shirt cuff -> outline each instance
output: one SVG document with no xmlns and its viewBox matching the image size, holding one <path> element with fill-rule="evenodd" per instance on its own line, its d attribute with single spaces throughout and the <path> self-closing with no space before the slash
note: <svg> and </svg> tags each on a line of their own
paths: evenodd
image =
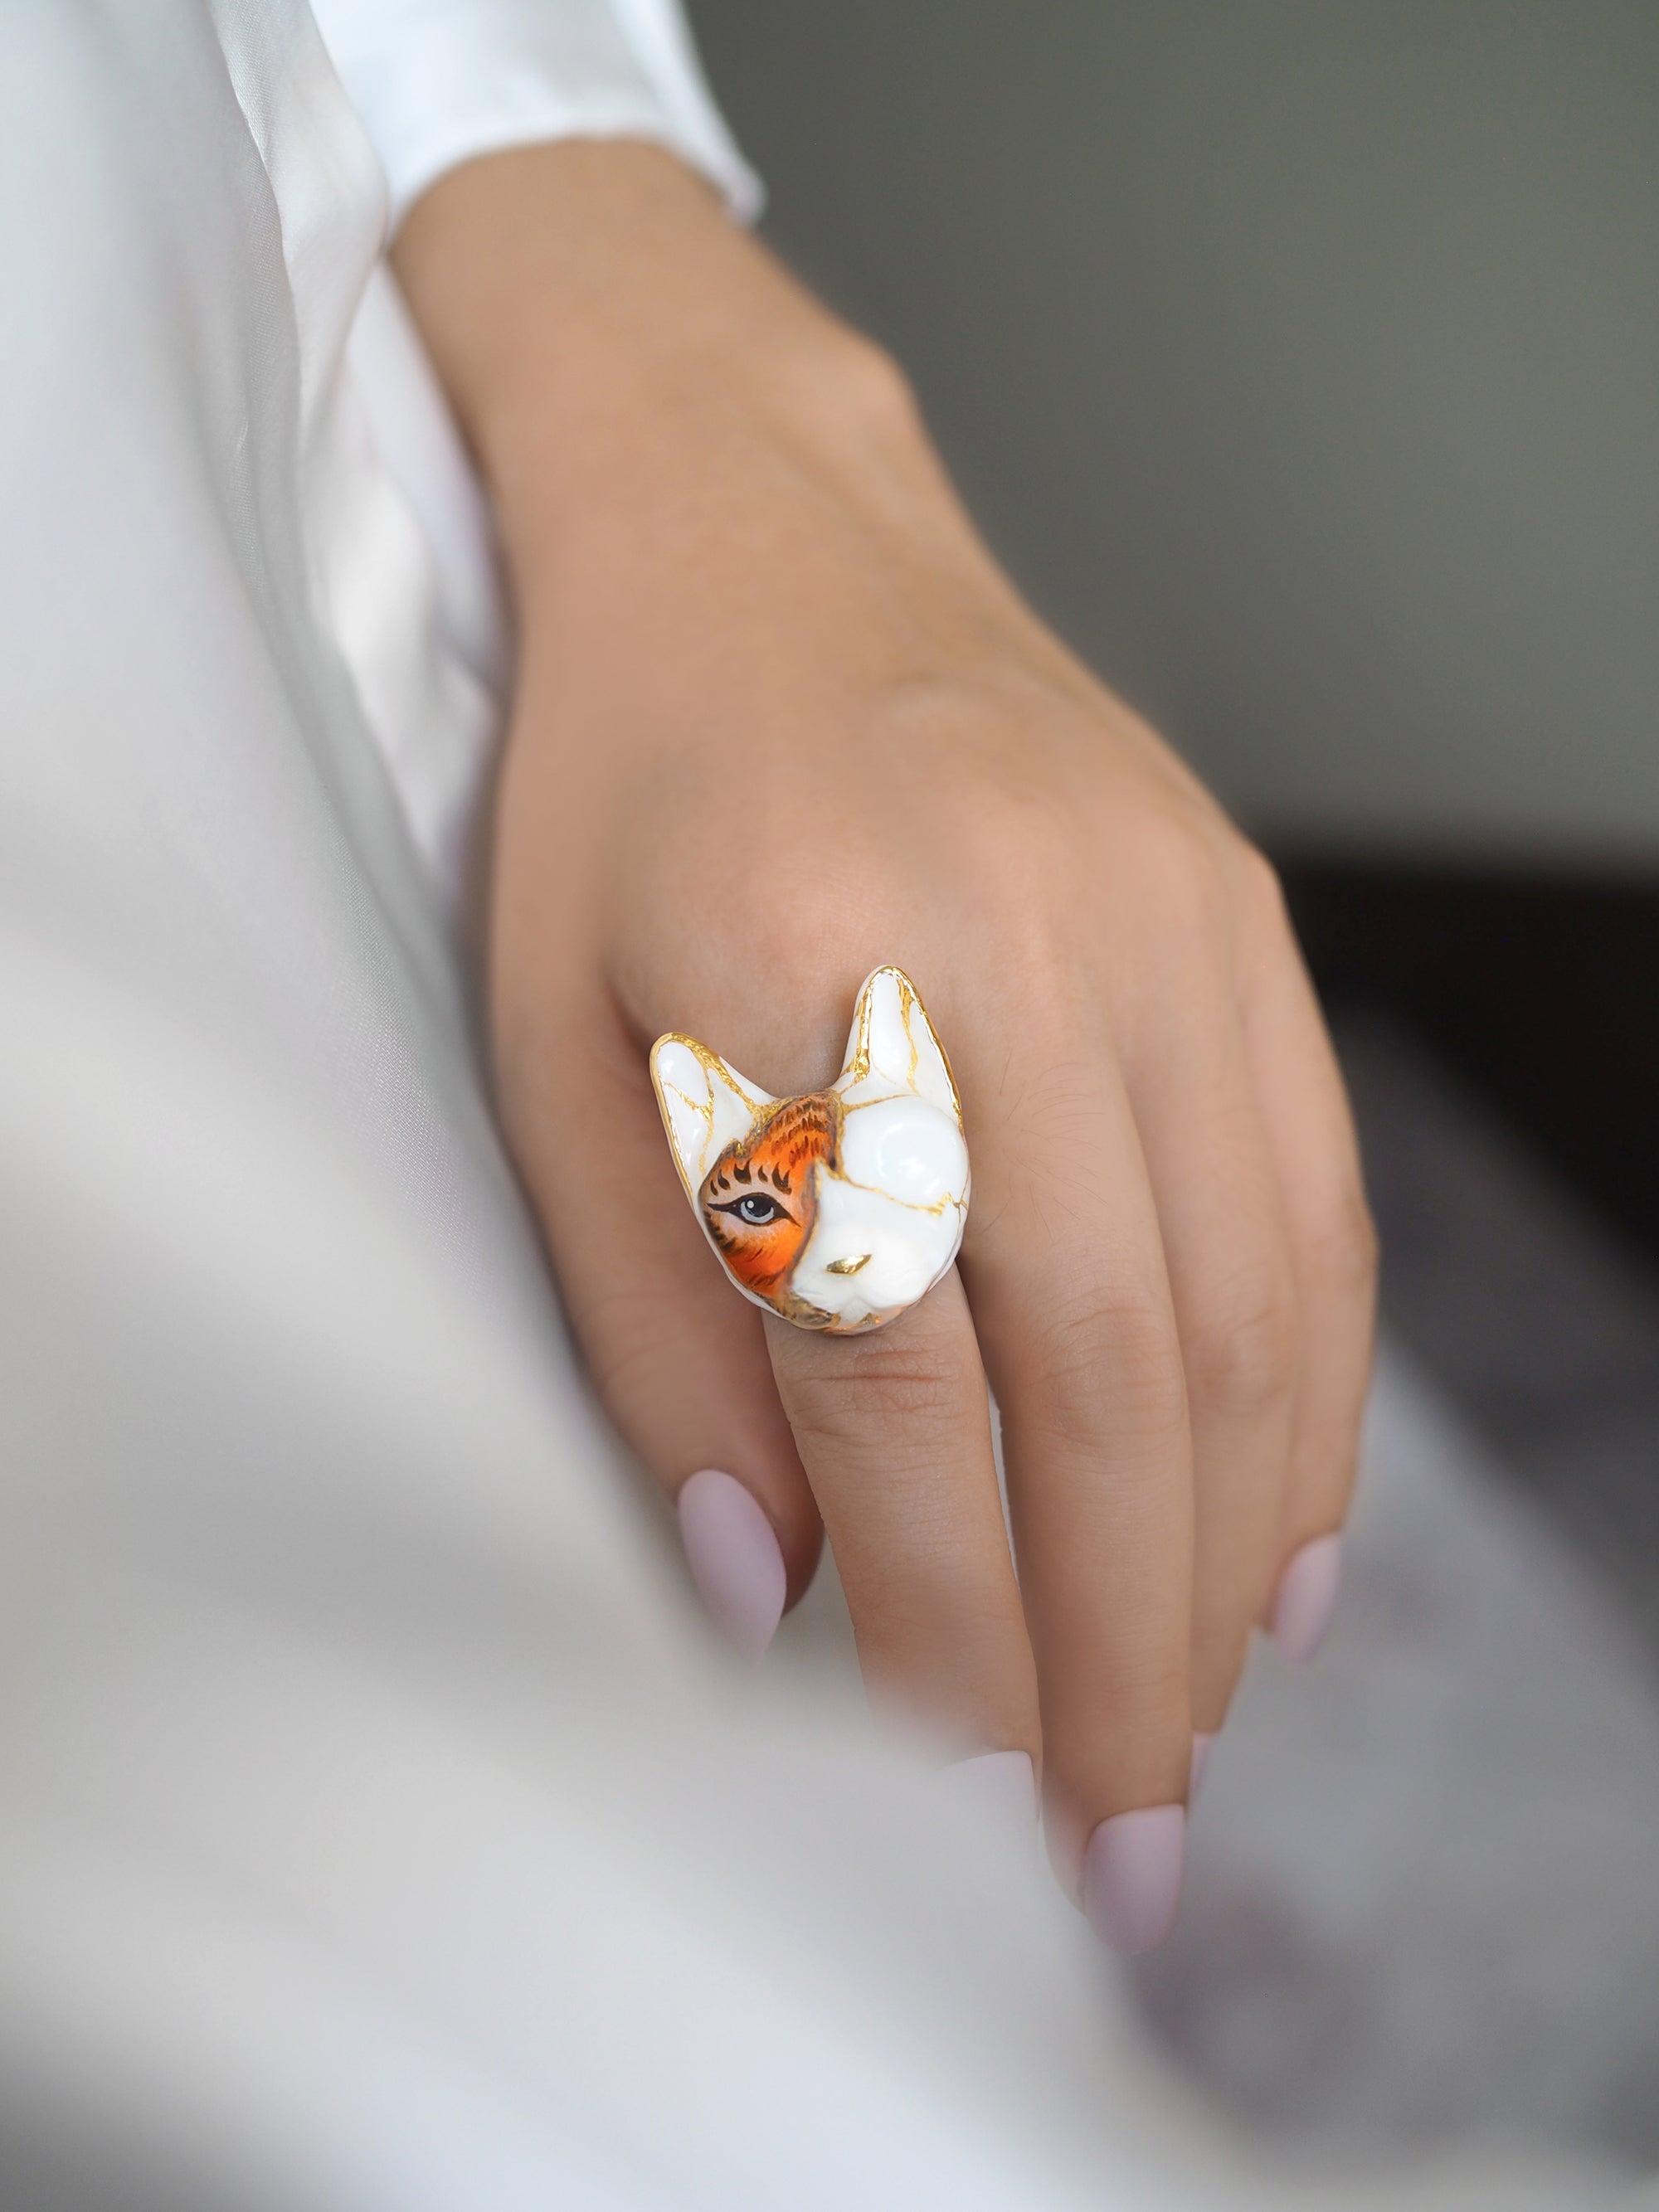
<svg viewBox="0 0 1659 2212">
<path fill-rule="evenodd" d="M 763 205 L 763 187 L 740 155 L 708 89 L 678 0 L 313 0 L 313 12 L 335 65 L 387 173 L 394 229 L 415 199 L 448 169 L 482 154 L 570 137 L 641 138 L 666 147 L 715 185 L 736 219 L 751 221 Z"/>
</svg>

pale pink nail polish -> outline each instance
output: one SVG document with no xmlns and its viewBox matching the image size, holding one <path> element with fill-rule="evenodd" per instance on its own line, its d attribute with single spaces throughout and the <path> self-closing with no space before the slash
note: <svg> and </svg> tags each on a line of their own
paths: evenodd
<svg viewBox="0 0 1659 2212">
<path fill-rule="evenodd" d="M 1192 1743 L 1189 1770 L 1188 1807 L 1197 1796 L 1216 1736 L 1214 1733 L 1194 1733 Z"/>
<path fill-rule="evenodd" d="M 1080 1902 L 1099 1940 L 1115 1951 L 1132 1957 L 1151 1950 L 1164 1939 L 1173 1924 L 1181 1889 L 1184 1851 L 1185 1814 L 1179 1803 L 1126 1812 L 1102 1821 L 1092 1832 L 1083 1859 Z"/>
<path fill-rule="evenodd" d="M 955 1763 L 945 1770 L 940 1778 L 953 1792 L 958 1792 L 1000 1817 L 1018 1821 L 1028 1828 L 1035 1825 L 1038 1810 L 1034 1767 L 1030 1756 L 1021 1751 L 1010 1750 L 978 1754 Z"/>
<path fill-rule="evenodd" d="M 757 1662 L 769 1645 L 781 1617 L 787 1590 L 787 1574 L 780 1547 L 769 1519 L 749 1491 L 733 1477 L 719 1470 L 706 1469 L 692 1474 L 678 1493 L 678 1508 L 682 1540 L 692 1577 L 710 1614 L 734 1647 L 746 1659 Z"/>
<path fill-rule="evenodd" d="M 1283 1574 L 1271 1617 L 1271 1633 L 1287 1657 L 1300 1663 L 1311 1658 L 1324 1638 L 1334 1607 L 1340 1573 L 1341 1536 L 1334 1533 L 1304 1544 L 1291 1558 Z"/>
</svg>

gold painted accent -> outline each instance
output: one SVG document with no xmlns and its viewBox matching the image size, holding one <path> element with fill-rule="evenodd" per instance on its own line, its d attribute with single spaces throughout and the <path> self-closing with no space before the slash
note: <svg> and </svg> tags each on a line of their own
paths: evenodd
<svg viewBox="0 0 1659 2212">
<path fill-rule="evenodd" d="M 854 1276 L 866 1266 L 873 1255 L 867 1254 L 840 1260 L 826 1264 L 824 1272 L 839 1276 Z"/>
<path fill-rule="evenodd" d="M 914 1092 L 919 1067 L 920 1048 L 912 1023 L 912 1013 L 920 1014 L 938 1051 L 950 1086 L 953 1110 L 959 1129 L 963 1123 L 960 1094 L 948 1054 L 917 989 L 903 970 L 889 963 L 872 972 L 861 988 L 857 1006 L 858 1025 L 854 1046 L 839 1081 L 856 1084 L 867 1079 L 871 1070 L 869 1036 L 873 983 L 883 975 L 890 975 L 899 987 L 902 1021 L 911 1053 L 908 1075 L 908 1087 Z"/>
<path fill-rule="evenodd" d="M 889 1203 L 906 1210 L 941 1218 L 949 1206 L 965 1212 L 966 1199 L 948 1193 L 939 1200 L 929 1205 L 904 1200 L 875 1185 L 865 1183 L 840 1171 L 835 1179 L 846 1187 L 881 1197 Z"/>
<path fill-rule="evenodd" d="M 879 970 L 876 970 L 866 981 L 860 991 L 856 1007 L 857 1027 L 854 1048 L 843 1069 L 841 1079 L 844 1081 L 850 1075 L 855 1084 L 866 1079 L 870 1072 L 869 1033 L 871 1013 L 871 985 Z"/>
<path fill-rule="evenodd" d="M 666 1044 L 678 1043 L 687 1048 L 699 1062 L 710 1082 L 711 1094 L 716 1071 L 720 1081 L 738 1094 L 756 1115 L 762 1110 L 762 1101 L 754 1095 L 723 1058 L 702 1042 L 684 1033 L 669 1031 L 659 1038 L 653 1048 L 653 1056 Z"/>
</svg>

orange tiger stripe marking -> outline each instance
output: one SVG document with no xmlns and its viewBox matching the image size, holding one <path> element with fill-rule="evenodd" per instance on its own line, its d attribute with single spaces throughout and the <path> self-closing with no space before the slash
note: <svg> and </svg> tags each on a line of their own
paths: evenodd
<svg viewBox="0 0 1659 2212">
<path fill-rule="evenodd" d="M 811 1231 L 816 1212 L 816 1179 L 810 1170 L 820 1162 L 834 1169 L 838 1149 L 840 1103 L 825 1092 L 781 1100 L 748 1137 L 724 1149 L 705 1178 L 698 1195 L 703 1218 L 725 1261 L 746 1288 L 782 1313 L 790 1310 L 789 1277 Z M 764 1224 L 745 1222 L 731 1208 L 744 1199 L 764 1196 L 781 1208 L 775 1218 Z"/>
</svg>

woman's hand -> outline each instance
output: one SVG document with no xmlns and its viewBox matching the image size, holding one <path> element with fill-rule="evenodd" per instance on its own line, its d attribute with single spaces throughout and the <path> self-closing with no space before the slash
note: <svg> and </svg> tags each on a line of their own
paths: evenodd
<svg viewBox="0 0 1659 2212">
<path fill-rule="evenodd" d="M 1033 619 L 972 533 L 890 363 L 811 301 L 670 157 L 641 146 L 570 144 L 492 157 L 451 174 L 412 213 L 398 267 L 493 487 L 503 522 L 522 652 L 495 824 L 489 989 L 500 1108 L 584 1351 L 617 1424 L 671 1493 L 699 1470 L 723 1470 L 764 1513 L 727 1516 L 750 1564 L 707 1556 L 732 1492 L 704 1483 L 692 1543 L 757 1642 L 807 1583 L 828 1527 L 871 1686 L 928 1714 L 964 1752 L 1026 1751 L 1041 1771 L 1059 1856 L 1104 1932 L 1128 1948 L 1158 1938 L 1173 1907 L 1193 1740 L 1221 1726 L 1255 1626 L 1287 1607 L 1289 1641 L 1314 1632 L 1351 1484 L 1371 1334 L 1374 1251 L 1342 1086 L 1269 869 L 1171 753 Z M 888 1329 L 859 1339 L 815 1337 L 762 1316 L 727 1286 L 678 1186 L 646 1067 L 649 1042 L 669 1028 L 702 1036 L 775 1094 L 811 1090 L 835 1074 L 856 986 L 884 962 L 914 977 L 953 1059 L 970 1146 L 975 1193 L 958 1270 Z M 1003 1535 L 984 1386 L 1000 1406 L 1019 1582 Z"/>
</svg>

